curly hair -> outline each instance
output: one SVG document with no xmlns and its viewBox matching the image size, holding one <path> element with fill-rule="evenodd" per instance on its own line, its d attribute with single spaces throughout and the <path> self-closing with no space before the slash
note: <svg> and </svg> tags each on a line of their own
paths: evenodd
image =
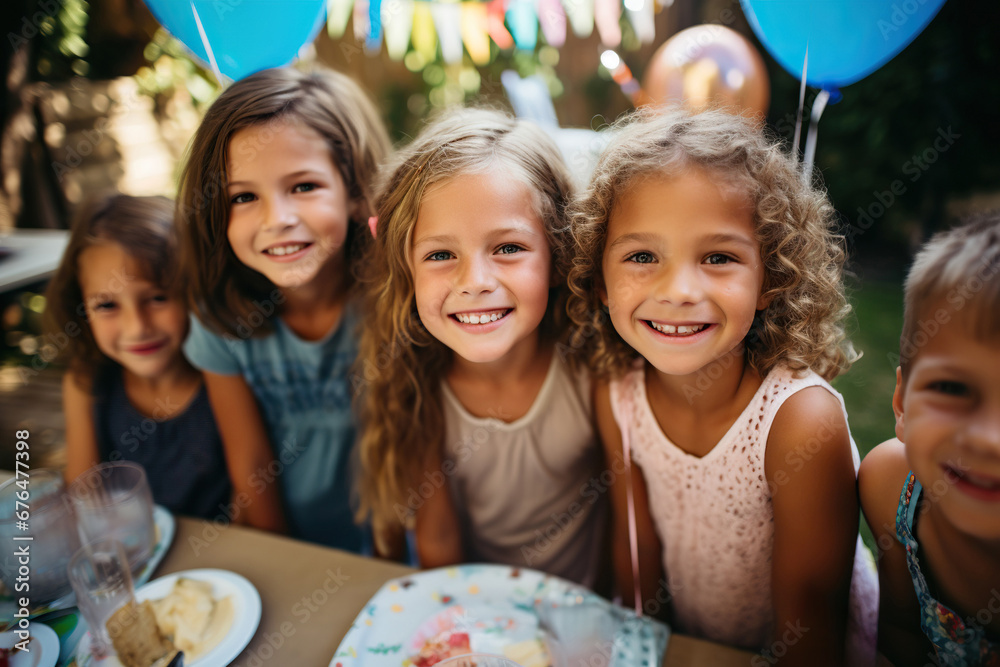
<svg viewBox="0 0 1000 667">
<path fill-rule="evenodd" d="M 695 115 L 679 109 L 669 111 L 642 109 L 612 126 L 612 139 L 597 163 L 589 188 L 574 205 L 573 230 L 576 252 L 568 280 L 571 292 L 567 307 L 572 324 L 568 347 L 599 377 L 615 377 L 625 373 L 639 355 L 618 335 L 603 309 L 598 290 L 604 285 L 601 270 L 609 218 L 622 195 L 636 179 L 655 173 L 672 176 L 694 165 L 743 189 L 753 209 L 753 224 L 765 272 L 762 295 L 771 302 L 759 313 L 745 340 L 746 362 L 763 376 L 781 362 L 795 371 L 810 369 L 828 380 L 845 371 L 858 356 L 846 338 L 842 321 L 850 311 L 844 292 L 842 274 L 845 255 L 842 236 L 834 233 L 835 212 L 824 191 L 803 181 L 795 162 L 752 121 L 720 111 L 706 111 Z"/>
<path fill-rule="evenodd" d="M 487 109 L 468 109 L 449 112 L 428 126 L 384 171 L 377 198 L 378 232 L 364 263 L 363 281 L 366 301 L 366 319 L 361 337 L 357 369 L 361 392 L 358 399 L 362 428 L 359 450 L 361 467 L 358 520 L 371 520 L 380 552 L 391 553 L 390 543 L 399 537 L 414 508 L 405 508 L 406 494 L 423 468 L 432 447 L 443 447 L 444 428 L 440 384 L 452 358 L 451 350 L 428 333 L 417 313 L 411 266 L 412 237 L 423 195 L 428 189 L 458 176 L 501 169 L 531 189 L 535 210 L 543 224 L 552 257 L 553 285 L 539 333 L 554 340 L 565 301 L 565 282 L 572 251 L 568 213 L 572 192 L 571 180 L 557 147 L 539 127 Z"/>
<path fill-rule="evenodd" d="M 88 385 L 101 369 L 112 362 L 100 351 L 89 327 L 79 277 L 79 258 L 85 250 L 95 245 L 112 243 L 120 245 L 146 273 L 143 277 L 172 295 L 181 298 L 176 279 L 178 268 L 177 248 L 178 244 L 173 224 L 174 204 L 170 199 L 159 196 L 138 197 L 118 194 L 95 198 L 81 206 L 75 216 L 68 243 L 58 268 L 46 291 L 46 306 L 43 316 L 43 329 L 50 338 L 67 341 L 57 356 L 67 359 L 76 380 L 82 385 Z"/>
<path fill-rule="evenodd" d="M 358 85 L 345 75 L 322 69 L 306 73 L 289 67 L 261 71 L 234 83 L 211 105 L 194 137 L 181 179 L 176 217 L 181 234 L 183 274 L 187 280 L 188 303 L 200 320 L 217 332 L 240 336 L 239 324 L 255 311 L 253 300 L 270 297 L 277 289 L 265 276 L 242 265 L 228 242 L 229 206 L 227 191 L 229 145 L 234 135 L 243 129 L 290 120 L 302 123 L 324 138 L 351 200 L 360 204 L 349 222 L 346 243 L 348 261 L 347 282 L 349 287 L 368 239 L 367 220 L 373 209 L 373 185 L 379 163 L 388 152 L 390 141 L 376 109 Z M 255 335 L 266 335 L 272 330 L 268 321 L 253 329 Z"/>
</svg>

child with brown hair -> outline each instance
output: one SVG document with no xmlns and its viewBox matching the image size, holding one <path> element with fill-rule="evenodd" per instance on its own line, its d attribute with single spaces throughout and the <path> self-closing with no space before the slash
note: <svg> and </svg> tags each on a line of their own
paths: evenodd
<svg viewBox="0 0 1000 667">
<path fill-rule="evenodd" d="M 129 460 L 143 465 L 155 501 L 173 512 L 211 519 L 221 514 L 230 502 L 231 488 L 225 456 L 200 373 L 185 359 L 182 348 L 189 327 L 188 314 L 177 280 L 177 243 L 173 226 L 173 203 L 167 198 L 112 195 L 83 206 L 77 216 L 61 264 L 47 290 L 46 329 L 66 333 L 68 343 L 63 352 L 70 362 L 63 383 L 63 402 L 66 421 L 67 482 L 101 461 Z"/>
<path fill-rule="evenodd" d="M 296 537 L 357 552 L 364 548 L 364 532 L 354 524 L 350 500 L 355 423 L 352 415 L 349 371 L 356 358 L 358 313 L 354 272 L 368 235 L 367 221 L 373 210 L 371 183 L 389 142 L 376 110 L 360 88 L 346 76 L 328 71 L 303 72 L 289 68 L 265 70 L 234 83 L 211 105 L 195 137 L 182 178 L 178 210 L 190 304 L 197 317 L 184 350 L 193 363 L 204 371 L 209 394 L 229 460 L 242 520 L 260 528 L 287 530 Z"/>
</svg>

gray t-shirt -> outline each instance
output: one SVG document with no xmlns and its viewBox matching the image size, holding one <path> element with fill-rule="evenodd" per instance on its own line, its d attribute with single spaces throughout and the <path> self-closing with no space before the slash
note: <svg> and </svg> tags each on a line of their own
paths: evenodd
<svg viewBox="0 0 1000 667">
<path fill-rule="evenodd" d="M 607 493 L 600 481 L 603 458 L 591 420 L 590 382 L 586 375 L 574 376 L 558 355 L 554 355 L 547 376 L 530 410 L 521 418 L 509 423 L 496 418 L 471 416 L 443 381 L 442 386 L 445 421 L 445 456 L 455 468 L 450 476 L 450 488 L 462 529 L 464 550 L 468 561 L 500 563 L 540 570 L 593 588 L 600 567 L 607 512 Z"/>
</svg>

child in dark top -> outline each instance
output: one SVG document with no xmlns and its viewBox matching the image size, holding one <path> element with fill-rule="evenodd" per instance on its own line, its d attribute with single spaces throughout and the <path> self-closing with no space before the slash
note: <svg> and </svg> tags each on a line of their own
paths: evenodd
<svg viewBox="0 0 1000 667">
<path fill-rule="evenodd" d="M 225 456 L 200 373 L 185 358 L 181 348 L 188 331 L 188 313 L 175 281 L 176 255 L 172 202 L 165 198 L 114 195 L 84 207 L 72 230 L 70 240 L 47 295 L 46 328 L 67 343 L 62 351 L 70 362 L 62 384 L 67 437 L 67 483 L 100 461 L 129 460 L 145 467 L 155 502 L 176 513 L 212 518 L 222 513 L 230 499 L 231 487 Z"/>
</svg>

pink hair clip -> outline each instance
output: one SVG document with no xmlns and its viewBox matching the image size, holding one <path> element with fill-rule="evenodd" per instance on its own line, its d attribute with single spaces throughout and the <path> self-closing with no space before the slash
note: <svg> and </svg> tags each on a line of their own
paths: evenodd
<svg viewBox="0 0 1000 667">
<path fill-rule="evenodd" d="M 378 220 L 378 216 L 371 216 L 368 220 L 368 225 L 370 229 L 372 237 L 376 239 L 376 232 Z"/>
</svg>

